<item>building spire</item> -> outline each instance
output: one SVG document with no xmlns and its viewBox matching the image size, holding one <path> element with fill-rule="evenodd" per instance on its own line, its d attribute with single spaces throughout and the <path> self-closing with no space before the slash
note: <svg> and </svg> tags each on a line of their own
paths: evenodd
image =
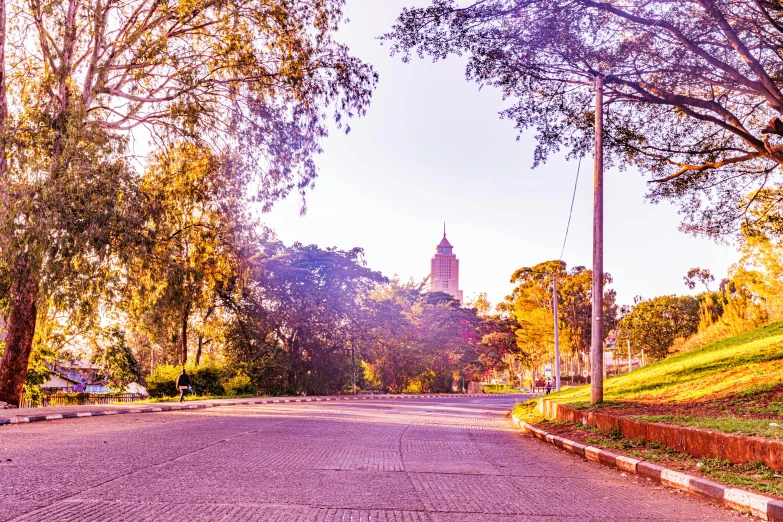
<svg viewBox="0 0 783 522">
<path fill-rule="evenodd" d="M 446 237 L 446 223 L 444 220 L 444 229 L 443 236 Z"/>
</svg>

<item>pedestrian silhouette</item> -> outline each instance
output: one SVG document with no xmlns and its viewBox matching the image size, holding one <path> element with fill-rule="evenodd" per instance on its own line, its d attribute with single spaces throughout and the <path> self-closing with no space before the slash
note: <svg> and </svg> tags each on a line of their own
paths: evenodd
<svg viewBox="0 0 783 522">
<path fill-rule="evenodd" d="M 179 402 L 183 402 L 185 393 L 191 386 L 191 382 L 190 378 L 186 372 L 183 365 L 182 372 L 178 377 L 176 381 L 176 386 L 180 393 Z"/>
</svg>

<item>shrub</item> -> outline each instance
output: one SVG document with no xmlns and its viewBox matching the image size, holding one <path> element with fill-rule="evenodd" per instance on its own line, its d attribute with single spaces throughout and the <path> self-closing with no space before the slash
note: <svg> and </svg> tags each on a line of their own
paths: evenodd
<svg viewBox="0 0 783 522">
<path fill-rule="evenodd" d="M 451 393 L 453 390 L 453 371 L 445 370 L 436 374 L 430 386 L 430 392 L 435 393 Z"/>
<path fill-rule="evenodd" d="M 513 388 L 511 384 L 485 384 L 481 386 L 484 393 L 495 393 L 512 392 Z"/>
<path fill-rule="evenodd" d="M 256 388 L 249 376 L 242 372 L 227 380 L 224 385 L 225 393 L 228 395 L 247 395 L 256 393 Z"/>
<path fill-rule="evenodd" d="M 406 394 L 418 394 L 423 393 L 424 388 L 424 384 L 421 379 L 417 377 L 411 380 L 407 386 L 402 392 Z"/>
<path fill-rule="evenodd" d="M 173 396 L 178 394 L 176 387 L 176 380 L 180 372 L 180 367 L 169 365 L 157 365 L 152 372 L 147 378 L 147 391 L 151 397 L 158 398 L 168 396 Z"/>
<path fill-rule="evenodd" d="M 221 367 L 216 364 L 209 364 L 194 368 L 187 367 L 191 379 L 194 392 L 198 395 L 224 395 L 225 391 L 221 383 Z"/>
<path fill-rule="evenodd" d="M 42 402 L 46 395 L 40 386 L 31 384 L 25 383 L 23 388 L 24 392 L 24 399 L 31 402 L 31 405 L 36 407 L 41 406 Z"/>
<path fill-rule="evenodd" d="M 200 395 L 223 395 L 225 392 L 220 380 L 222 368 L 215 363 L 197 367 L 190 365 L 186 365 L 186 371 L 190 377 L 195 394 Z M 156 398 L 179 395 L 176 386 L 176 380 L 181 372 L 181 366 L 158 365 L 147 378 L 147 390 L 150 396 Z"/>
</svg>

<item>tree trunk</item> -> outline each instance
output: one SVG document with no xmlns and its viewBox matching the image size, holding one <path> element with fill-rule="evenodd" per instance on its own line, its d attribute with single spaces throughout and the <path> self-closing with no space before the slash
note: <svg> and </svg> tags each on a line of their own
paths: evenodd
<svg viewBox="0 0 783 522">
<path fill-rule="evenodd" d="M 187 333 L 188 317 L 189 315 L 187 310 L 183 312 L 181 327 L 181 334 L 180 365 L 183 366 L 187 363 Z"/>
<path fill-rule="evenodd" d="M 203 340 L 203 335 L 199 333 L 198 338 L 197 351 L 195 355 L 195 365 L 199 367 L 202 352 Z"/>
<path fill-rule="evenodd" d="M 0 0 L 0 184 L 0 192 L 2 195 L 2 204 L 6 203 L 7 192 L 6 185 L 7 161 L 5 142 L 5 121 L 8 115 L 7 88 L 5 69 L 6 20 L 6 4 L 5 0 Z"/>
<path fill-rule="evenodd" d="M 19 406 L 22 396 L 24 383 L 27 371 L 37 316 L 36 298 L 37 294 L 37 279 L 34 271 L 29 269 L 29 264 L 23 263 L 23 269 L 18 272 L 11 288 L 11 304 L 6 327 L 6 346 L 0 364 L 0 401 Z"/>
<path fill-rule="evenodd" d="M 294 339 L 288 343 L 290 352 L 289 356 L 290 358 L 290 365 L 288 378 L 289 392 L 296 395 L 298 391 L 298 375 L 300 366 L 299 361 L 299 355 L 297 341 Z"/>
</svg>

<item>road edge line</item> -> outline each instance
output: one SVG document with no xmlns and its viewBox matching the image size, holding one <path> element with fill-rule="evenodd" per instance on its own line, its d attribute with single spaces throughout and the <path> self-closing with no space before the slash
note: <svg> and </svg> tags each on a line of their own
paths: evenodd
<svg viewBox="0 0 783 522">
<path fill-rule="evenodd" d="M 490 397 L 516 397 L 521 394 L 444 394 L 440 395 L 408 395 L 356 396 L 324 396 L 305 398 L 261 398 L 245 401 L 213 403 L 194 403 L 181 405 L 175 404 L 160 406 L 122 409 L 114 410 L 104 410 L 100 409 L 56 414 L 6 417 L 0 418 L 0 425 L 22 424 L 87 417 L 111 415 L 152 413 L 178 411 L 187 411 L 226 406 L 249 405 L 258 405 L 276 403 L 299 403 L 319 401 L 404 399 L 404 398 L 425 399 L 444 397 L 465 398 Z"/>
</svg>

